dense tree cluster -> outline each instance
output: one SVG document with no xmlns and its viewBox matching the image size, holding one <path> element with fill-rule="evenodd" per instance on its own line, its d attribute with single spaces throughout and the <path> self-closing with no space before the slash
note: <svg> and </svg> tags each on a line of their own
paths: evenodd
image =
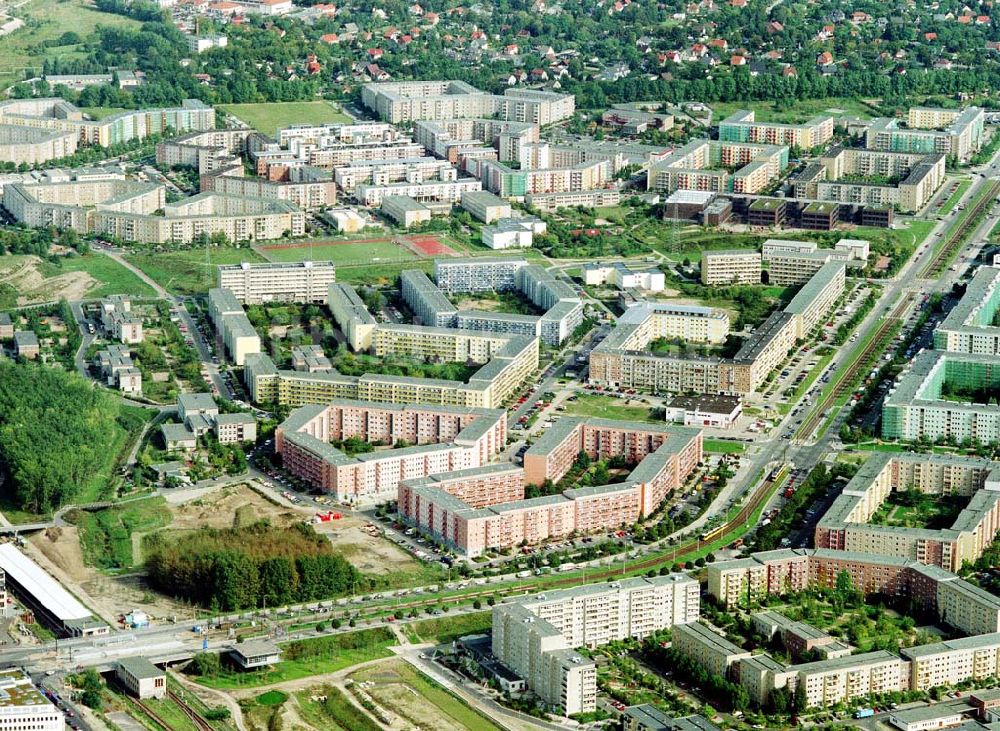
<svg viewBox="0 0 1000 731">
<path fill-rule="evenodd" d="M 334 552 L 329 542 L 315 533 L 310 526 L 299 524 L 291 528 L 278 528 L 266 522 L 259 522 L 248 526 L 220 529 L 204 528 L 173 541 L 158 534 L 150 539 L 146 565 L 150 580 L 161 591 L 218 611 L 230 611 L 244 608 L 281 605 L 330 597 L 350 592 L 362 577 L 353 566 Z"/>
<path fill-rule="evenodd" d="M 77 375 L 46 367 L 0 362 L 0 470 L 5 476 L 3 497 L 18 507 L 35 512 L 45 512 L 71 500 L 94 475 L 107 469 L 109 459 L 108 446 L 118 441 L 123 426 L 120 401 L 106 392 L 94 389 L 89 383 Z"/>
</svg>

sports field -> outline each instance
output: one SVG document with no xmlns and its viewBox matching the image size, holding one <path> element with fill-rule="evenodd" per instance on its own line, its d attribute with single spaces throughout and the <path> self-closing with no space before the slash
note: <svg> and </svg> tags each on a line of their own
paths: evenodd
<svg viewBox="0 0 1000 731">
<path fill-rule="evenodd" d="M 371 265 L 412 260 L 417 258 L 412 252 L 387 240 L 369 240 L 354 242 L 350 241 L 337 243 L 323 242 L 312 244 L 300 243 L 289 246 L 270 246 L 257 248 L 261 255 L 269 260 L 279 262 L 293 262 L 310 260 L 319 261 L 332 261 L 339 266 Z"/>
<path fill-rule="evenodd" d="M 341 112 L 338 106 L 330 102 L 322 101 L 313 101 L 309 102 L 285 102 L 219 105 L 218 109 L 228 112 L 264 134 L 274 135 L 277 129 L 295 124 L 319 124 L 352 121 L 349 117 Z"/>
</svg>

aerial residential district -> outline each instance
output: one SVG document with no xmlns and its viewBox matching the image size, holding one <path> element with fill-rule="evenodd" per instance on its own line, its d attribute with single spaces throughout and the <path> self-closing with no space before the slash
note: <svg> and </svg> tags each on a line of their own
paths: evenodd
<svg viewBox="0 0 1000 731">
<path fill-rule="evenodd" d="M 1000 20 L 992 3 L 763 0 L 528 0 L 331 3 L 297 0 L 0 0 L 0 731 L 536 731 L 741 731 L 794 728 L 920 731 L 1000 729 Z"/>
</svg>

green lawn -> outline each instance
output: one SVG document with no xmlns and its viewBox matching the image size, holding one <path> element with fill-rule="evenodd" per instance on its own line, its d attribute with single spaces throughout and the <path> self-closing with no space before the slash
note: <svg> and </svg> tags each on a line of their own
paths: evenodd
<svg viewBox="0 0 1000 731">
<path fill-rule="evenodd" d="M 338 266 L 367 265 L 391 262 L 395 263 L 414 260 L 418 257 L 409 250 L 387 241 L 374 242 L 318 243 L 308 246 L 304 245 L 276 248 L 259 248 L 260 254 L 269 260 L 281 262 L 293 262 L 310 260 L 317 261 L 332 261 Z"/>
<path fill-rule="evenodd" d="M 97 11 L 87 0 L 30 0 L 25 6 L 7 12 L 25 21 L 26 25 L 13 33 L 0 39 L 0 86 L 5 87 L 23 78 L 25 68 L 40 73 L 43 59 L 79 59 L 86 55 L 85 43 L 93 38 L 96 28 L 100 25 L 112 27 L 139 27 L 137 21 L 119 15 Z M 67 32 L 77 33 L 81 42 L 64 45 L 44 47 L 40 44 L 58 39 Z"/>
<path fill-rule="evenodd" d="M 411 642 L 418 643 L 430 642 L 437 644 L 446 643 L 466 635 L 487 632 L 491 626 L 492 611 L 484 611 L 478 613 L 474 613 L 451 617 L 434 618 L 403 625 L 404 631 Z"/>
<path fill-rule="evenodd" d="M 745 444 L 741 442 L 722 439 L 706 439 L 703 440 L 703 450 L 708 453 L 725 454 L 740 454 L 745 451 Z"/>
<path fill-rule="evenodd" d="M 98 283 L 86 293 L 92 297 L 104 297 L 114 294 L 122 294 L 143 297 L 156 297 L 155 291 L 135 274 L 111 258 L 100 254 L 90 253 L 83 256 L 68 256 L 61 259 L 58 264 L 45 263 L 40 272 L 47 277 L 56 276 L 63 273 L 80 271 L 89 273 Z"/>
<path fill-rule="evenodd" d="M 274 135 L 278 129 L 295 124 L 319 124 L 351 121 L 349 117 L 341 112 L 339 107 L 327 101 L 312 101 L 310 102 L 284 102 L 245 104 L 229 104 L 219 105 L 218 109 L 229 113 L 266 135 Z"/>
<path fill-rule="evenodd" d="M 269 669 L 250 672 L 241 672 L 227 669 L 214 676 L 195 676 L 196 682 L 211 687 L 224 690 L 262 686 L 336 671 L 377 658 L 388 657 L 392 654 L 387 648 L 398 643 L 390 630 L 381 627 L 359 631 L 298 641 L 283 646 L 284 660 Z"/>
<path fill-rule="evenodd" d="M 156 496 L 145 500 L 137 501 L 93 512 L 83 511 L 73 511 L 66 517 L 78 527 L 82 552 L 86 564 L 106 569 L 124 569 L 133 567 L 142 560 L 133 553 L 133 534 L 147 532 L 166 526 L 171 521 L 171 514 L 163 497 Z"/>
<path fill-rule="evenodd" d="M 567 415 L 590 416 L 612 419 L 661 423 L 663 419 L 654 418 L 649 407 L 640 405 L 636 406 L 625 406 L 626 399 L 593 394 L 580 394 L 578 400 L 565 402 Z"/>
<path fill-rule="evenodd" d="M 850 98 L 832 97 L 821 99 L 797 100 L 791 105 L 782 104 L 780 108 L 775 102 L 766 101 L 744 102 L 718 102 L 710 105 L 713 111 L 713 122 L 717 123 L 739 109 L 753 109 L 757 122 L 804 123 L 816 115 L 845 113 L 863 118 L 869 118 L 875 115 L 874 111 L 858 99 Z"/>
<path fill-rule="evenodd" d="M 209 288 L 217 286 L 218 276 L 216 266 L 220 264 L 234 264 L 244 262 L 264 262 L 263 258 L 250 249 L 242 248 L 221 247 L 209 249 L 210 255 L 210 264 L 206 265 L 205 249 L 195 249 L 157 253 L 127 254 L 126 259 L 140 269 L 159 284 L 172 293 L 181 295 L 204 294 Z"/>
<path fill-rule="evenodd" d="M 936 212 L 941 215 L 946 215 L 952 210 L 971 185 L 971 179 L 965 179 L 960 181 L 958 186 L 955 190 Z"/>
<path fill-rule="evenodd" d="M 80 110 L 89 115 L 92 119 L 99 120 L 128 110 L 122 107 L 81 107 Z"/>
</svg>

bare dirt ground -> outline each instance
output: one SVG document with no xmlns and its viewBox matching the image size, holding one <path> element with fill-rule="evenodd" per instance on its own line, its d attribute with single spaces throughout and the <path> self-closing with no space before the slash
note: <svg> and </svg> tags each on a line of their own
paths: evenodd
<svg viewBox="0 0 1000 731">
<path fill-rule="evenodd" d="M 168 527 L 169 530 L 188 530 L 204 527 L 224 528 L 233 526 L 238 509 L 241 509 L 241 521 L 252 522 L 265 519 L 278 526 L 290 525 L 303 519 L 303 513 L 271 503 L 258 493 L 243 484 L 223 488 L 179 505 L 171 505 L 173 520 Z"/>
<path fill-rule="evenodd" d="M 89 291 L 99 283 L 87 272 L 68 272 L 52 277 L 45 277 L 38 269 L 41 260 L 35 256 L 0 256 L 0 283 L 7 284 L 19 293 L 17 304 L 20 306 L 63 299 L 72 300 L 83 299 Z"/>
<path fill-rule="evenodd" d="M 33 536 L 28 540 L 28 552 L 82 601 L 109 622 L 115 622 L 118 616 L 133 609 L 141 609 L 155 619 L 173 617 L 184 619 L 196 617 L 195 608 L 155 592 L 147 585 L 141 572 L 118 576 L 109 575 L 84 564 L 77 527 L 68 526 L 48 529 Z M 185 503 L 185 491 L 172 492 L 168 503 L 174 519 L 165 530 L 186 531 L 203 527 L 224 528 L 233 526 L 237 518 L 244 524 L 266 519 L 276 526 L 289 526 L 308 518 L 307 512 L 274 504 L 246 485 L 236 485 L 194 492 Z M 361 529 L 369 522 L 363 518 L 348 515 L 339 520 L 314 525 L 317 532 L 330 538 L 332 545 L 360 570 L 367 573 L 418 569 L 419 565 L 409 554 L 382 537 L 369 535 Z M 134 536 L 133 545 L 137 555 L 141 545 L 141 536 Z"/>
<path fill-rule="evenodd" d="M 157 593 L 148 587 L 141 573 L 118 576 L 110 576 L 84 564 L 77 527 L 58 527 L 34 535 L 29 541 L 31 553 L 76 595 L 109 622 L 115 621 L 119 615 L 134 609 L 141 609 L 155 618 L 190 618 L 196 616 L 195 608 Z M 240 485 L 222 488 L 213 493 L 180 505 L 170 505 L 174 518 L 166 530 L 191 530 L 201 527 L 231 527 L 239 508 L 241 521 L 250 522 L 266 518 L 276 525 L 289 525 L 303 519 L 302 513 L 272 504 L 248 487 Z"/>
<path fill-rule="evenodd" d="M 77 597 L 109 623 L 115 623 L 118 616 L 134 609 L 140 609 L 156 619 L 169 617 L 186 618 L 195 616 L 194 608 L 186 604 L 158 594 L 148 588 L 142 576 L 137 574 L 110 576 L 84 564 L 77 529 L 73 527 L 59 527 L 36 534 L 29 541 L 32 557 L 49 570 Z"/>
<path fill-rule="evenodd" d="M 467 299 L 461 300 L 455 305 L 458 310 L 462 311 L 466 310 L 497 311 L 502 311 L 502 303 L 497 300 L 485 298 L 483 299 Z"/>
<path fill-rule="evenodd" d="M 359 671 L 350 676 L 379 707 L 389 711 L 395 716 L 393 728 L 414 728 L 434 729 L 438 731 L 468 731 L 466 726 L 458 723 L 420 695 L 409 685 L 408 678 L 413 672 L 402 659 L 396 659 L 391 662 Z"/>
<path fill-rule="evenodd" d="M 348 516 L 341 520 L 318 524 L 314 526 L 317 532 L 328 536 L 333 546 L 360 571 L 367 573 L 376 573 L 384 571 L 400 571 L 419 568 L 419 563 L 411 556 L 396 545 L 381 536 L 370 536 L 361 529 L 368 521 Z"/>
</svg>

